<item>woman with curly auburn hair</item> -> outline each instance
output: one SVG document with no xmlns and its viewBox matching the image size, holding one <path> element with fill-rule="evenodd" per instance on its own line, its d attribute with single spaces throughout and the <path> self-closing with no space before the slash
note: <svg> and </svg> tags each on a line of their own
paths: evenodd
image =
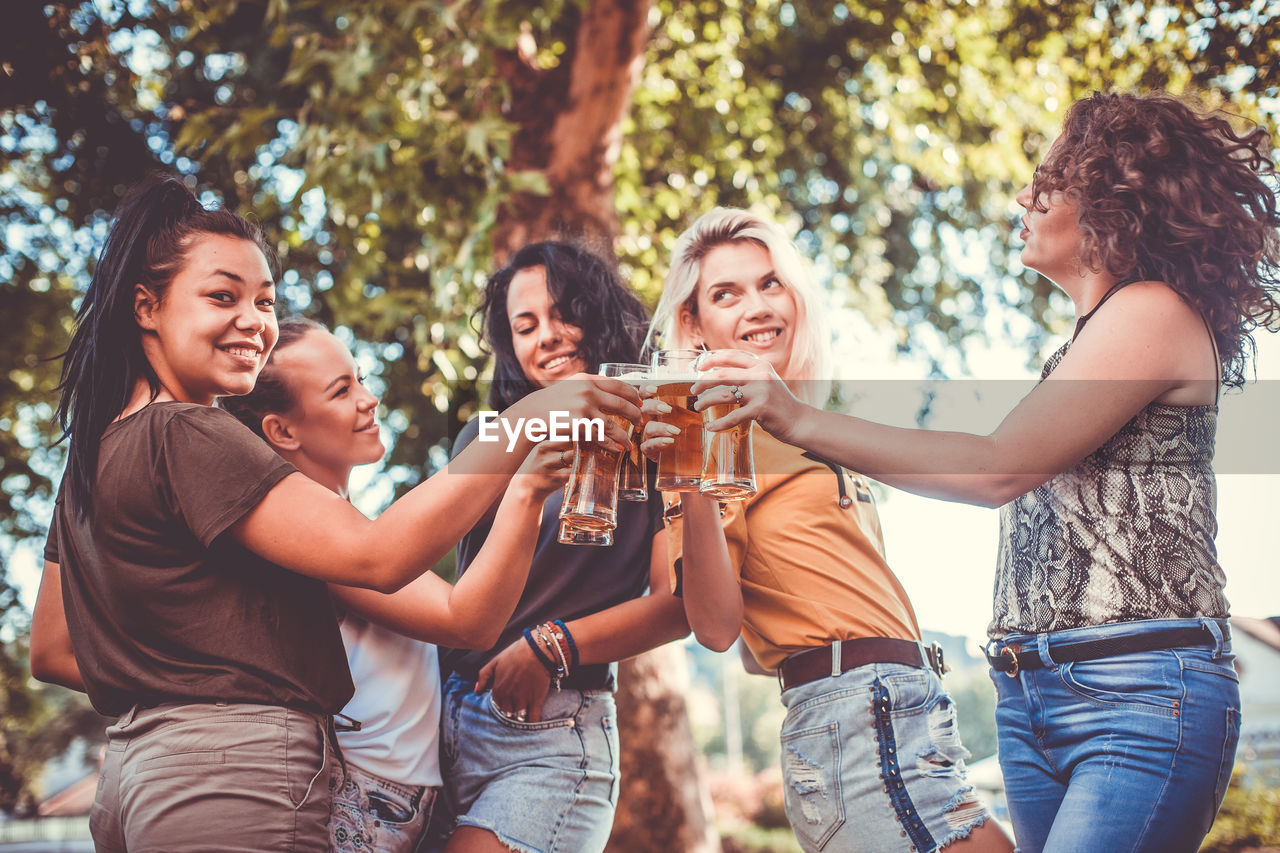
<svg viewBox="0 0 1280 853">
<path fill-rule="evenodd" d="M 942 499 L 1001 507 L 1001 535 L 988 656 L 998 693 L 999 754 L 1019 850 L 1195 851 L 1211 825 L 1230 777 L 1240 726 L 1239 688 L 1231 650 L 1224 572 L 1216 557 L 1216 485 L 1212 466 L 1219 386 L 1242 385 L 1256 327 L 1274 328 L 1279 317 L 1280 227 L 1269 138 L 1261 127 L 1238 133 L 1227 119 L 1169 96 L 1097 93 L 1074 104 L 1031 185 L 1019 193 L 1023 263 L 1054 281 L 1075 303 L 1076 333 L 1046 362 L 1039 385 L 988 435 L 895 428 L 811 407 L 795 397 L 767 363 L 747 364 L 731 355 L 706 359 L 716 376 L 694 386 L 701 408 L 740 398 L 742 407 L 705 427 L 721 431 L 753 418 L 775 437 L 897 487 Z"/>
</svg>

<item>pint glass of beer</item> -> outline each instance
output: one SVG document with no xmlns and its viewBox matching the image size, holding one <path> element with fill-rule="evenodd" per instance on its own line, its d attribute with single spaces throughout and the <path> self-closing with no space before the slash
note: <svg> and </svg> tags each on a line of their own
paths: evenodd
<svg viewBox="0 0 1280 853">
<path fill-rule="evenodd" d="M 701 351 L 687 349 L 683 350 L 659 350 L 652 355 L 650 383 L 656 387 L 656 397 L 671 407 L 671 411 L 658 417 L 658 421 L 678 427 L 681 431 L 671 447 L 660 452 L 655 487 L 662 491 L 682 492 L 699 490 L 702 467 L 703 421 L 701 415 L 692 408 L 696 398 L 689 391 L 698 378 L 693 366 Z"/>
<path fill-rule="evenodd" d="M 613 530 L 592 530 L 575 527 L 567 520 L 561 520 L 559 524 L 558 541 L 563 544 L 608 546 L 613 544 Z"/>
<path fill-rule="evenodd" d="M 601 442 L 589 438 L 575 441 L 574 460 L 559 518 L 570 523 L 571 528 L 581 531 L 611 531 L 615 528 L 620 464 L 625 451 L 608 450 Z M 630 438 L 633 430 L 633 423 L 617 415 L 605 415 L 624 429 Z M 606 375 L 615 372 L 617 365 L 602 365 L 601 374 Z"/>
<path fill-rule="evenodd" d="M 642 439 L 643 422 L 633 433 L 631 443 L 622 458 L 618 489 L 619 497 L 624 500 L 642 502 L 648 500 L 647 481 L 647 461 L 641 452 L 639 446 Z M 625 363 L 608 363 L 601 366 L 601 375 L 613 377 L 639 388 L 648 380 L 649 370 L 648 365 Z"/>
<path fill-rule="evenodd" d="M 741 500 L 756 494 L 751 434 L 754 421 L 749 420 L 731 429 L 718 432 L 704 431 L 704 440 L 700 492 L 704 495 L 723 501 Z M 722 417 L 739 407 L 741 403 L 730 402 L 708 406 L 702 413 L 704 424 Z"/>
</svg>

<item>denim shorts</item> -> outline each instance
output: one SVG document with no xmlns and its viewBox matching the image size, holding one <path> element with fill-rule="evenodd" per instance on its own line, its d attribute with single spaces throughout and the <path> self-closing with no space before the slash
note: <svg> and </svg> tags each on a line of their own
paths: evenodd
<svg viewBox="0 0 1280 853">
<path fill-rule="evenodd" d="M 990 816 L 965 777 L 964 761 L 969 755 L 958 734 L 954 705 L 934 671 L 897 664 L 870 664 L 784 690 L 781 701 L 788 708 L 781 730 L 785 812 L 804 851 L 867 851 L 873 853 L 934 850 L 966 836 Z"/>
<path fill-rule="evenodd" d="M 332 796 L 330 830 L 331 836 L 330 853 L 414 853 L 423 837 L 437 792 L 436 787 L 405 785 L 364 772 L 348 761 L 345 774 L 335 774 L 331 779 Z"/>
<path fill-rule="evenodd" d="M 1020 850 L 1026 853 L 1111 850 L 1194 853 L 1210 827 L 1230 779 L 1240 728 L 1239 686 L 1228 636 L 1221 619 L 1140 620 L 1036 635 L 1012 634 L 1002 640 L 1038 649 L 1042 659 L 1050 660 L 1054 645 L 1136 635 L 1167 628 L 1205 625 L 1215 637 L 1216 644 L 1120 654 L 1086 661 L 1055 663 L 1010 677 L 994 670 L 991 675 L 998 691 L 997 720 L 999 754 L 1011 817 Z"/>
<path fill-rule="evenodd" d="M 612 828 L 619 787 L 619 750 L 613 693 L 606 690 L 550 690 L 542 709 L 542 721 L 535 723 L 507 719 L 494 707 L 491 692 L 474 693 L 474 683 L 454 675 L 445 683 L 442 728 L 441 768 L 444 781 L 442 808 L 447 809 L 446 826 L 473 826 L 493 832 L 508 848 L 527 853 L 587 853 L 604 849 Z"/>
</svg>

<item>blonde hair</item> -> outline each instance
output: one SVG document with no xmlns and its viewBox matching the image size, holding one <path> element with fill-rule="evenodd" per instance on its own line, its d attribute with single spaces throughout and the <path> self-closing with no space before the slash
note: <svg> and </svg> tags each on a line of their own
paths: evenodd
<svg viewBox="0 0 1280 853">
<path fill-rule="evenodd" d="M 685 313 L 697 316 L 697 288 L 703 258 L 714 248 L 729 243 L 747 241 L 760 245 L 768 252 L 779 281 L 793 294 L 796 305 L 796 321 L 791 340 L 791 350 L 781 378 L 799 386 L 792 389 L 806 402 L 819 407 L 825 405 L 830 392 L 830 336 L 818 298 L 818 289 L 807 264 L 795 244 L 778 225 L 744 209 L 719 207 L 698 218 L 677 240 L 660 299 L 651 323 L 648 340 L 655 347 L 655 334 L 665 349 L 695 347 L 693 331 L 684 320 Z"/>
</svg>

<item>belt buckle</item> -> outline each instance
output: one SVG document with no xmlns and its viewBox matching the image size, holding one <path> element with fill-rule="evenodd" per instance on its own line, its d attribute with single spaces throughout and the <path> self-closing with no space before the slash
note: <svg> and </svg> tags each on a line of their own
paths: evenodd
<svg viewBox="0 0 1280 853">
<path fill-rule="evenodd" d="M 941 677 L 950 672 L 950 668 L 945 662 L 944 651 L 941 645 L 935 641 L 925 647 L 925 651 L 926 657 L 931 668 Z"/>
<path fill-rule="evenodd" d="M 1012 662 L 1012 666 L 1010 670 L 1004 673 L 1008 678 L 1016 678 L 1020 670 L 1020 666 L 1017 656 L 1017 651 L 1010 645 L 1005 645 L 1000 652 L 1000 656 L 1008 656 Z"/>
</svg>

